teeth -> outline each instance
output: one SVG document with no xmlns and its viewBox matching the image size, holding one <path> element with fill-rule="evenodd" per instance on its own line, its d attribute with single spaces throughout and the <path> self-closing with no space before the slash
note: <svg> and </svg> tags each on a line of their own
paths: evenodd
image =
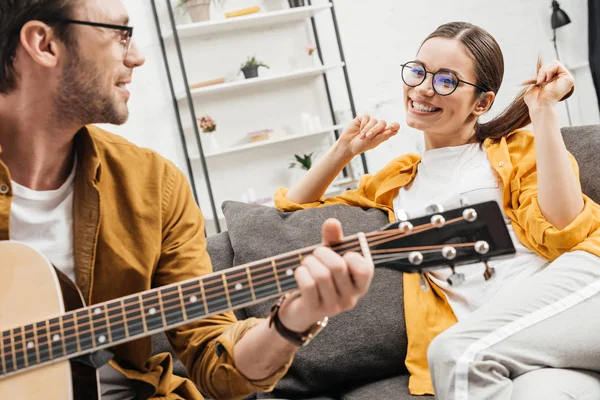
<svg viewBox="0 0 600 400">
<path fill-rule="evenodd" d="M 424 112 L 433 112 L 438 110 L 438 108 L 427 107 L 427 106 L 421 104 L 416 102 L 413 99 L 413 106 L 416 110 Z"/>
</svg>

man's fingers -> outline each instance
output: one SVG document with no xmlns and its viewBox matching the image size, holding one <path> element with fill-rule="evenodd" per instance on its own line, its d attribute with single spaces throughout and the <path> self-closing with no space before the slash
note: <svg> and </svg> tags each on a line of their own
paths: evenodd
<svg viewBox="0 0 600 400">
<path fill-rule="evenodd" d="M 324 244 L 330 246 L 334 244 L 339 243 L 343 238 L 343 232 L 341 224 L 338 220 L 333 218 L 328 218 L 325 222 L 322 227 L 322 236 Z"/>
</svg>

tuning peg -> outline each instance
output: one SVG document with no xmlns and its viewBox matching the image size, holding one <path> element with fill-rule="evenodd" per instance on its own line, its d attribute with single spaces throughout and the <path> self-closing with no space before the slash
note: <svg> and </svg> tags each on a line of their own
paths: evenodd
<svg viewBox="0 0 600 400">
<path fill-rule="evenodd" d="M 478 215 L 476 211 L 472 208 L 468 208 L 464 210 L 462 215 L 465 220 L 469 222 L 473 222 L 477 219 Z"/>
<path fill-rule="evenodd" d="M 430 221 L 433 226 L 437 228 L 441 228 L 445 223 L 446 222 L 445 218 L 441 215 L 436 215 L 432 216 Z"/>
<path fill-rule="evenodd" d="M 489 266 L 487 260 L 483 262 L 486 268 L 483 275 L 484 275 L 485 280 L 487 281 L 494 277 L 496 272 L 494 268 Z"/>
<path fill-rule="evenodd" d="M 488 253 L 490 248 L 488 243 L 485 241 L 479 241 L 475 243 L 474 248 L 476 252 L 483 255 Z"/>
<path fill-rule="evenodd" d="M 399 223 L 398 229 L 403 233 L 408 233 L 412 232 L 413 228 L 414 228 L 412 224 L 410 222 L 406 221 Z"/>
<path fill-rule="evenodd" d="M 465 275 L 462 273 L 456 273 L 455 270 L 454 266 L 451 266 L 452 271 L 452 275 L 447 279 L 447 282 L 452 286 L 456 286 L 462 284 L 466 279 Z"/>
<path fill-rule="evenodd" d="M 441 204 L 437 203 L 435 204 L 430 205 L 424 209 L 428 215 L 431 215 L 444 212 L 444 208 Z"/>
<path fill-rule="evenodd" d="M 444 246 L 446 247 L 443 247 L 441 252 L 443 257 L 448 260 L 452 260 L 456 257 L 457 253 L 456 249 L 454 247 L 448 246 Z"/>
<path fill-rule="evenodd" d="M 429 289 L 429 283 L 426 276 L 425 277 L 425 273 L 421 273 L 420 276 L 420 285 L 421 289 L 423 292 L 427 292 Z"/>
<path fill-rule="evenodd" d="M 408 257 L 409 262 L 414 265 L 420 265 L 423 261 L 423 257 L 422 253 L 414 251 L 415 252 L 411 252 Z"/>
</svg>

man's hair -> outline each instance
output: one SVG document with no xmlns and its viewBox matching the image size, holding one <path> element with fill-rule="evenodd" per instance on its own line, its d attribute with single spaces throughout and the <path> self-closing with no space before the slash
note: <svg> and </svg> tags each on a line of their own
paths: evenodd
<svg viewBox="0 0 600 400">
<path fill-rule="evenodd" d="M 63 19 L 71 17 L 75 0 L 0 0 L 0 94 L 8 94 L 17 87 L 18 73 L 14 67 L 14 61 L 19 43 L 21 30 L 28 21 L 37 20 L 47 23 L 55 28 L 56 33 L 59 39 L 66 43 L 70 42 L 68 25 L 57 23 Z"/>
</svg>

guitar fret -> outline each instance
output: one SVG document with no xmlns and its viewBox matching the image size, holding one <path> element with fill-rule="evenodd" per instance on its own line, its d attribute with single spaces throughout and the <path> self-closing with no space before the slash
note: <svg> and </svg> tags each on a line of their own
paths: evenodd
<svg viewBox="0 0 600 400">
<path fill-rule="evenodd" d="M 67 354 L 63 339 L 63 330 L 62 323 L 59 317 L 52 319 L 48 321 L 48 335 L 50 339 L 49 344 L 51 349 L 52 359 L 59 358 Z"/>
<path fill-rule="evenodd" d="M 253 301 L 256 301 L 256 296 L 254 290 L 254 285 L 253 285 L 249 267 L 246 267 L 245 270 L 246 270 L 246 274 L 248 278 L 249 286 L 250 288 Z"/>
<path fill-rule="evenodd" d="M 126 338 L 130 336 L 130 334 L 128 330 L 127 315 L 125 309 L 124 301 L 122 298 L 120 302 L 121 306 L 121 311 L 123 318 L 123 322 L 125 334 Z"/>
<path fill-rule="evenodd" d="M 167 325 L 165 314 L 164 310 L 165 310 L 161 293 L 161 290 L 156 291 L 158 299 L 159 304 L 159 308 L 162 319 L 163 327 L 166 327 Z"/>
<path fill-rule="evenodd" d="M 148 330 L 145 313 L 142 299 L 141 294 L 137 296 L 139 307 L 141 315 L 142 322 L 143 324 L 143 328 L 144 332 L 147 332 Z"/>
<path fill-rule="evenodd" d="M 91 327 L 92 337 L 94 342 L 94 346 L 103 345 L 110 341 L 109 337 L 110 337 L 108 326 L 106 322 L 106 314 L 105 305 L 94 305 L 93 308 L 88 309 L 89 311 L 91 322 Z"/>
<path fill-rule="evenodd" d="M 181 285 L 177 285 L 178 293 L 182 311 L 182 313 L 184 320 L 188 320 L 187 313 L 185 307 L 185 303 L 183 297 L 182 289 Z"/>
<path fill-rule="evenodd" d="M 109 340 L 109 342 L 113 343 L 112 332 L 112 327 L 111 322 L 109 318 L 109 315 L 108 310 L 112 308 L 110 306 L 113 304 L 106 305 L 105 303 L 104 308 L 104 312 L 106 324 Z"/>
<path fill-rule="evenodd" d="M 227 275 L 223 274 L 220 276 L 222 277 L 223 285 L 227 301 L 228 307 L 231 308 L 232 308 L 230 296 L 229 292 L 228 287 L 226 276 Z"/>
<path fill-rule="evenodd" d="M 92 309 L 87 308 L 87 313 L 89 321 L 89 328 L 90 336 L 92 340 L 92 346 L 94 347 L 97 345 L 96 340 L 95 331 L 93 323 L 93 318 Z"/>
<path fill-rule="evenodd" d="M 203 302 L 205 313 L 205 315 L 208 315 L 209 313 L 208 305 L 206 297 L 205 289 L 203 279 L 199 280 L 199 285 L 201 290 L 201 294 Z"/>
<path fill-rule="evenodd" d="M 66 350 L 65 355 L 71 354 L 92 348 L 93 346 L 91 333 L 89 330 L 90 323 L 88 311 L 83 309 L 74 313 L 69 313 L 62 316 L 63 333 L 62 340 Z"/>
<path fill-rule="evenodd" d="M 278 270 L 277 268 L 275 259 L 271 259 L 271 264 L 275 278 L 275 281 L 277 286 L 278 292 L 282 293 L 281 287 L 278 275 Z"/>
<path fill-rule="evenodd" d="M 179 286 L 173 286 L 161 290 L 162 308 L 164 312 L 165 322 L 165 326 L 173 325 L 186 320 L 185 315 L 184 316 L 185 310 L 179 290 Z"/>
<path fill-rule="evenodd" d="M 144 324 L 143 317 L 141 310 L 141 304 L 139 301 L 139 296 L 124 298 L 125 318 L 127 329 L 129 336 L 135 336 L 145 332 L 145 328 Z"/>
<path fill-rule="evenodd" d="M 16 363 L 17 369 L 21 369 L 26 367 L 26 354 L 24 350 L 22 332 L 22 328 L 18 327 L 13 329 L 12 333 L 13 333 L 12 337 L 13 341 L 14 353 L 16 359 Z M 20 340 L 16 337 L 19 336 Z"/>
<path fill-rule="evenodd" d="M 0 340 L 0 346 L 2 349 L 2 362 L 3 374 L 10 372 L 12 372 L 13 368 L 12 359 L 6 354 L 10 349 L 6 346 L 10 344 L 9 331 L 3 331 Z M 11 350 L 11 356 L 13 353 Z"/>
<path fill-rule="evenodd" d="M 26 362 L 27 366 L 36 365 L 39 361 L 39 353 L 37 353 L 37 342 L 34 335 L 34 325 L 28 325 L 24 327 L 23 336 L 24 340 L 23 343 L 26 354 Z"/>
<path fill-rule="evenodd" d="M 154 331 L 160 329 L 164 327 L 162 313 L 163 315 L 162 309 L 159 302 L 159 298 L 156 292 L 148 292 L 143 294 L 142 293 L 142 298 L 143 310 L 146 323 L 147 331 Z"/>
<path fill-rule="evenodd" d="M 221 280 L 218 276 L 210 276 L 202 280 L 202 286 L 204 290 L 204 295 L 208 302 L 206 302 L 209 313 L 216 313 L 224 311 L 228 309 L 229 302 L 225 294 L 222 278 Z"/>
<path fill-rule="evenodd" d="M 250 273 L 256 299 L 260 299 L 281 293 L 275 281 L 273 271 L 271 267 L 269 262 L 252 266 Z"/>
<path fill-rule="evenodd" d="M 11 359 L 6 361 L 8 365 L 10 360 L 12 372 L 13 371 L 17 370 L 16 353 L 15 347 L 14 344 L 14 337 L 12 331 L 8 331 L 8 337 L 9 335 L 8 341 L 10 345 L 11 355 Z"/>
<path fill-rule="evenodd" d="M 46 321 L 36 323 L 36 331 L 38 347 L 39 358 L 39 362 L 43 363 L 52 359 L 51 352 L 51 348 L 48 335 L 47 322 Z"/>
<path fill-rule="evenodd" d="M 34 338 L 35 349 L 36 353 L 36 361 L 38 364 L 41 363 L 40 352 L 40 344 L 39 344 L 37 328 L 32 325 L 33 334 Z"/>
<path fill-rule="evenodd" d="M 124 318 L 124 311 L 122 299 L 118 301 L 112 302 L 106 305 L 107 323 L 108 328 L 109 326 L 109 340 L 111 343 L 114 342 L 119 341 L 127 337 L 126 328 L 126 324 Z"/>
<path fill-rule="evenodd" d="M 227 290 L 229 294 L 229 298 L 231 302 L 230 307 L 235 307 L 249 303 L 253 300 L 252 293 L 252 289 L 247 277 L 243 270 L 238 269 L 224 274 L 224 279 L 227 283 Z"/>
<path fill-rule="evenodd" d="M 201 288 L 201 280 L 195 280 L 181 285 L 181 290 L 184 301 L 186 315 L 188 319 L 192 319 L 201 317 L 207 314 L 207 310 L 203 295 L 203 291 Z"/>
</svg>

